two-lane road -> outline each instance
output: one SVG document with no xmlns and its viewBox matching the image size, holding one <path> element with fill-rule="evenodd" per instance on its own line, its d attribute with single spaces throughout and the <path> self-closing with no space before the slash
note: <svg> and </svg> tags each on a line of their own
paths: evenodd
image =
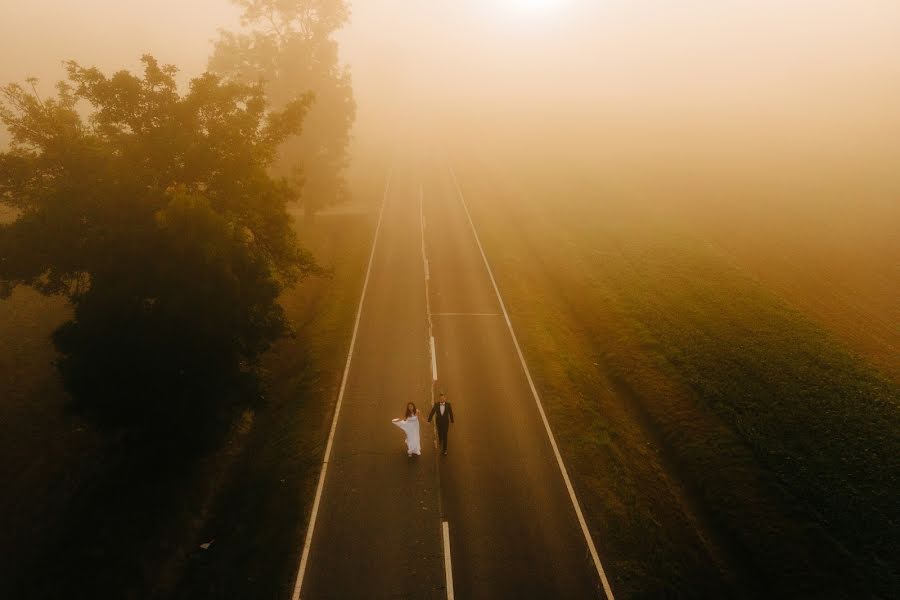
<svg viewBox="0 0 900 600">
<path fill-rule="evenodd" d="M 384 202 L 351 351 L 340 394 L 336 426 L 325 459 L 324 484 L 314 507 L 311 543 L 306 545 L 294 597 L 301 591 L 303 598 L 445 598 L 437 471 L 430 428 L 422 427 L 423 456 L 411 459 L 405 454 L 402 431 L 390 424 L 391 418 L 400 417 L 409 400 L 424 410 L 430 409 L 431 372 L 421 247 L 418 184 L 408 173 L 395 172 L 384 192 Z"/>
<path fill-rule="evenodd" d="M 454 175 L 446 165 L 395 170 L 384 204 L 332 441 L 326 454 L 325 471 L 296 590 L 305 598 L 447 598 L 450 576 L 456 598 L 595 598 L 605 596 L 598 565 L 550 436 Z M 434 434 L 424 419 L 430 407 L 435 370 L 435 391 L 443 390 L 453 404 L 456 421 L 450 432 L 449 456 L 438 456 L 433 444 Z M 422 408 L 423 457 L 409 460 L 402 449 L 402 433 L 389 424 L 409 400 Z M 445 557 L 442 522 L 449 531 L 450 556 Z M 437 353 L 430 355 L 431 335 Z M 444 570 L 452 562 L 452 575 Z"/>
</svg>

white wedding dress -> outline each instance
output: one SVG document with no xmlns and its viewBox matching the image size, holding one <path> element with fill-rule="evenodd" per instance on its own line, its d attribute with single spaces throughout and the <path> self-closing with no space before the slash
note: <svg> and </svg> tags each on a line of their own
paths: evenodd
<svg viewBox="0 0 900 600">
<path fill-rule="evenodd" d="M 420 436 L 420 427 L 419 420 L 417 415 L 413 415 L 405 419 L 393 419 L 392 423 L 404 431 L 406 435 L 406 443 L 409 455 L 421 455 Z"/>
</svg>

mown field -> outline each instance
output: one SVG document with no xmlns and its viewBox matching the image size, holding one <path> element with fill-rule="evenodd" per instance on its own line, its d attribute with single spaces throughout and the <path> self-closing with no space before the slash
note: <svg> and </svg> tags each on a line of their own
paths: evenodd
<svg viewBox="0 0 900 600">
<path fill-rule="evenodd" d="M 296 334 L 279 342 L 263 359 L 260 380 L 217 391 L 222 397 L 221 411 L 190 431 L 155 423 L 144 432 L 102 432 L 67 410 L 68 398 L 53 367 L 55 354 L 48 336 L 69 315 L 65 303 L 21 288 L 0 304 L 0 474 L 4 489 L 0 502 L 0 597 L 249 597 L 282 597 L 291 589 L 340 376 L 349 340 L 374 226 L 372 212 L 380 199 L 383 172 L 357 173 L 354 204 L 321 214 L 312 223 L 297 215 L 298 235 L 322 265 L 332 268 L 332 277 L 308 279 L 281 298 Z M 205 551 L 199 545 L 212 542 Z"/>
<path fill-rule="evenodd" d="M 774 595 L 781 597 L 896 597 L 900 590 L 900 386 L 885 364 L 883 348 L 867 356 L 832 324 L 853 320 L 854 312 L 826 320 L 797 300 L 821 284 L 793 286 L 793 296 L 765 278 L 767 265 L 746 262 L 755 253 L 727 235 L 715 237 L 707 221 L 673 218 L 671 206 L 655 205 L 597 180 L 544 176 L 535 171 L 460 160 L 457 172 L 591 526 L 617 597 L 720 597 Z M 779 256 L 812 281 L 821 265 L 783 245 Z M 898 332 L 878 328 L 891 315 L 881 314 L 882 321 L 858 326 L 896 345 Z M 852 282 L 840 281 L 842 298 L 852 297 Z M 835 301 L 825 312 L 840 313 L 842 305 Z M 753 240 L 774 239 L 771 229 Z"/>
</svg>

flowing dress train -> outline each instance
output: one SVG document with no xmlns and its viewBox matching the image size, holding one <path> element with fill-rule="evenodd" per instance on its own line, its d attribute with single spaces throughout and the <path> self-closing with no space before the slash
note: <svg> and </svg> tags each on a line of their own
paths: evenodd
<svg viewBox="0 0 900 600">
<path fill-rule="evenodd" d="M 419 420 L 417 415 L 413 415 L 405 419 L 393 419 L 392 423 L 404 431 L 406 435 L 406 442 L 408 454 L 413 455 L 421 455 L 420 436 L 420 427 Z"/>
</svg>

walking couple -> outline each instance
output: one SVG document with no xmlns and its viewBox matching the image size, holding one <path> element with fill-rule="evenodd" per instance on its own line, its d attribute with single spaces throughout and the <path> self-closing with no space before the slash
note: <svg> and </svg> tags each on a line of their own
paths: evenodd
<svg viewBox="0 0 900 600">
<path fill-rule="evenodd" d="M 410 402 L 407 405 L 404 419 L 392 419 L 393 423 L 405 432 L 408 456 L 421 455 L 420 432 L 418 414 L 415 404 Z M 451 405 L 442 391 L 440 395 L 439 402 L 434 404 L 427 420 L 429 424 L 436 416 L 438 433 L 443 455 L 447 456 L 447 441 L 450 424 L 454 422 L 454 418 Z"/>
</svg>

